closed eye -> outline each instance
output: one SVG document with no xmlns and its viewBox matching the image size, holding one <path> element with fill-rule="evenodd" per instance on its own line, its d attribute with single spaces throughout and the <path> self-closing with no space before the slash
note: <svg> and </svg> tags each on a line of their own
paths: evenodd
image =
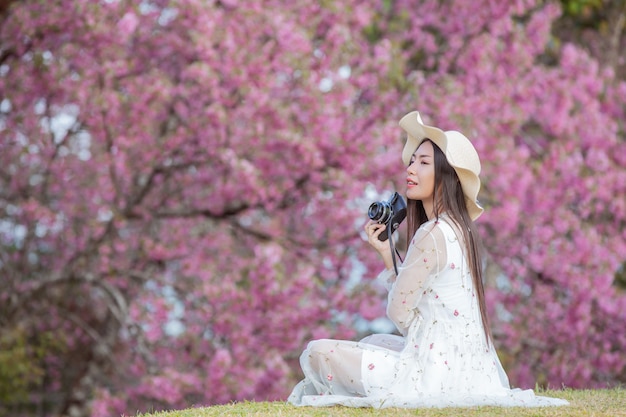
<svg viewBox="0 0 626 417">
<path fill-rule="evenodd" d="M 426 154 L 421 154 L 419 155 L 413 155 L 411 158 L 408 166 L 410 166 L 415 163 L 415 161 L 419 159 L 421 165 L 429 165 L 430 163 L 431 156 Z"/>
</svg>

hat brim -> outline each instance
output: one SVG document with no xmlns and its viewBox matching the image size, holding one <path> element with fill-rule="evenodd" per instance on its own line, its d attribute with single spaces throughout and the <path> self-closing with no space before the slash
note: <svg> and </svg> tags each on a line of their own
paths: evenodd
<svg viewBox="0 0 626 417">
<path fill-rule="evenodd" d="M 433 141 L 440 149 L 445 150 L 447 147 L 447 138 L 444 131 L 436 127 L 425 125 L 422 121 L 418 111 L 414 111 L 404 116 L 400 121 L 399 124 L 407 133 L 407 137 L 402 154 L 403 163 L 407 166 L 410 164 L 411 157 L 421 142 L 427 138 Z"/>
<path fill-rule="evenodd" d="M 472 220 L 476 220 L 484 211 L 483 207 L 480 206 L 477 199 L 480 188 L 480 180 L 476 174 L 463 168 L 457 167 L 451 164 L 458 176 L 465 196 L 465 201 L 469 216 Z"/>
</svg>

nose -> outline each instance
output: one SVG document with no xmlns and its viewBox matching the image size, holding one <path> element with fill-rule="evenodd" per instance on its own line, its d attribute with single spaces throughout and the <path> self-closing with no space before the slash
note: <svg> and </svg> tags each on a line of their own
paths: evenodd
<svg viewBox="0 0 626 417">
<path fill-rule="evenodd" d="M 406 169 L 407 173 L 413 175 L 415 174 L 415 168 L 414 170 L 415 163 L 413 162 L 408 165 Z"/>
</svg>

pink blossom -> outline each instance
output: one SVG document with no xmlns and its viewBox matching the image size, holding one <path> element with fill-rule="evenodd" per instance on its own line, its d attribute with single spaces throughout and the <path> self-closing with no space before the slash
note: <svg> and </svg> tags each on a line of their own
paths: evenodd
<svg viewBox="0 0 626 417">
<path fill-rule="evenodd" d="M 119 21 L 117 25 L 119 32 L 120 36 L 127 37 L 131 35 L 136 29 L 139 24 L 139 20 L 135 13 L 131 12 L 127 12 Z"/>
</svg>

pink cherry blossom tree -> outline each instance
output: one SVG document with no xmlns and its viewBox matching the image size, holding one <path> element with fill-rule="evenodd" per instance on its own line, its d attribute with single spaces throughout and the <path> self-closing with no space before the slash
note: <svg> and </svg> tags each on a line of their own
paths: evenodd
<svg viewBox="0 0 626 417">
<path fill-rule="evenodd" d="M 482 202 L 488 210 L 479 221 L 492 273 L 489 296 L 497 345 L 515 386 L 601 386 L 624 381 L 626 340 L 621 329 L 626 298 L 612 283 L 626 257 L 626 168 L 624 132 L 626 85 L 581 48 L 571 44 L 559 45 L 550 30 L 560 11 L 555 3 L 534 1 L 468 3 L 463 1 L 325 2 L 152 0 L 143 2 L 70 0 L 43 2 L 23 0 L 6 10 L 0 29 L 0 242 L 1 246 L 0 319 L 4 344 L 16 350 L 23 345 L 34 348 L 27 361 L 39 376 L 27 381 L 29 400 L 8 405 L 16 415 L 43 409 L 50 415 L 74 413 L 97 416 L 243 400 L 284 399 L 299 376 L 297 358 L 306 340 L 323 337 L 358 338 L 361 322 L 384 315 L 383 296 L 369 281 L 382 265 L 359 235 L 368 203 L 401 186 L 399 116 L 419 108 L 429 123 L 464 131 L 475 143 L 483 160 Z"/>
<path fill-rule="evenodd" d="M 362 314 L 383 314 L 374 289 L 352 283 L 359 247 L 359 223 L 364 223 L 363 191 L 368 183 L 391 189 L 390 173 L 397 170 L 394 157 L 401 143 L 389 114 L 398 94 L 392 89 L 380 90 L 378 78 L 389 71 L 388 46 L 368 44 L 357 28 L 370 20 L 368 5 L 351 5 L 350 13 L 332 6 L 254 2 L 94 2 L 90 1 L 34 2 L 16 2 L 2 23 L 2 235 L 3 253 L 2 324 L 23 331 L 36 344 L 36 334 L 52 334 L 61 345 L 39 365 L 46 374 L 32 387 L 31 402 L 41 409 L 51 403 L 52 414 L 84 413 L 93 398 L 93 415 L 121 414 L 132 410 L 170 408 L 235 400 L 282 398 L 297 371 L 296 353 L 307 339 L 329 335 L 353 337 L 352 323 Z"/>
</svg>

